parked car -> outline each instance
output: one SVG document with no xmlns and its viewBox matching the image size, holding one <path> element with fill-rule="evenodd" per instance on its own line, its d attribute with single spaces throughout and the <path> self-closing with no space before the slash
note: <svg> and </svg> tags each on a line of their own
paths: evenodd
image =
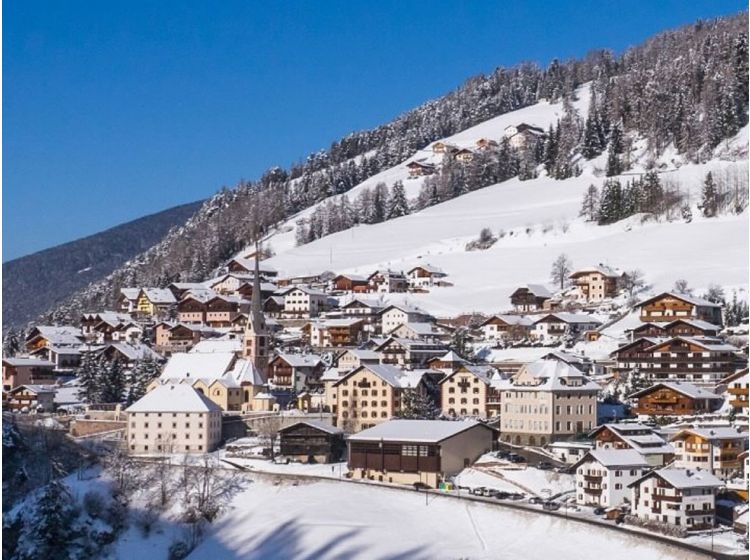
<svg viewBox="0 0 750 560">
<path fill-rule="evenodd" d="M 484 487 L 475 487 L 470 489 L 470 493 L 473 495 L 482 496 L 484 491 L 487 489 Z"/>
<path fill-rule="evenodd" d="M 511 453 L 509 451 L 505 450 L 500 450 L 495 453 L 496 457 L 500 459 L 507 459 Z"/>
<path fill-rule="evenodd" d="M 508 455 L 508 460 L 513 463 L 522 463 L 526 462 L 526 460 L 523 456 L 513 453 L 512 453 Z"/>
<path fill-rule="evenodd" d="M 499 491 L 493 496 L 497 499 L 501 500 L 508 499 L 511 493 L 503 491 Z"/>
<path fill-rule="evenodd" d="M 530 504 L 540 504 L 544 503 L 544 500 L 541 498 L 537 496 L 533 496 L 528 500 Z"/>
<path fill-rule="evenodd" d="M 536 469 L 537 468 L 541 470 L 551 470 L 555 467 L 554 466 L 553 464 L 547 461 L 542 461 L 536 465 Z"/>
<path fill-rule="evenodd" d="M 482 494 L 483 496 L 488 497 L 495 497 L 498 493 L 499 495 L 500 491 L 496 489 L 488 488 L 484 488 Z"/>
<path fill-rule="evenodd" d="M 510 493 L 508 497 L 510 499 L 516 501 L 521 500 L 525 498 L 525 494 L 521 493 Z"/>
<path fill-rule="evenodd" d="M 551 501 L 547 501 L 542 504 L 545 511 L 555 511 L 559 509 L 560 508 L 560 504 L 556 502 Z"/>
<path fill-rule="evenodd" d="M 605 508 L 601 507 L 596 507 L 593 511 L 594 514 L 597 515 L 602 515 L 606 512 Z"/>
<path fill-rule="evenodd" d="M 422 482 L 417 481 L 413 483 L 413 486 L 416 491 L 422 490 L 426 490 L 430 489 L 430 486 Z"/>
</svg>

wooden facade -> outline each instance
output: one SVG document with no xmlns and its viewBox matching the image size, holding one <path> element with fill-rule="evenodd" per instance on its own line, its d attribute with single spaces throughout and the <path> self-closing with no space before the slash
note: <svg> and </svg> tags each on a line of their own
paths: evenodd
<svg viewBox="0 0 750 560">
<path fill-rule="evenodd" d="M 679 319 L 696 319 L 717 325 L 722 325 L 721 305 L 716 304 L 684 295 L 669 293 L 663 293 L 640 304 L 640 319 L 645 322 L 669 322 Z"/>
<path fill-rule="evenodd" d="M 682 416 L 713 412 L 721 406 L 722 398 L 696 398 L 681 392 L 670 386 L 658 384 L 650 388 L 636 393 L 637 404 L 632 411 L 639 415 L 656 416 Z"/>
<path fill-rule="evenodd" d="M 338 462 L 343 458 L 346 448 L 342 431 L 333 427 L 323 427 L 304 421 L 283 428 L 279 431 L 280 449 L 281 455 L 306 463 L 323 463 Z"/>
</svg>

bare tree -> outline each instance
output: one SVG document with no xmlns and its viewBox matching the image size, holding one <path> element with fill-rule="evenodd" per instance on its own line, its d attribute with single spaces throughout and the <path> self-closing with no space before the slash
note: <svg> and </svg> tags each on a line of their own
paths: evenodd
<svg viewBox="0 0 750 560">
<path fill-rule="evenodd" d="M 128 499 L 131 493 L 140 487 L 143 476 L 143 472 L 139 467 L 127 453 L 121 449 L 117 448 L 103 458 L 102 464 L 111 477 L 113 482 L 115 494 L 124 498 Z"/>
<path fill-rule="evenodd" d="M 217 517 L 230 501 L 243 487 L 243 479 L 238 472 L 221 468 L 217 458 L 205 455 L 196 460 L 186 460 L 183 464 L 183 473 L 182 482 L 184 486 L 185 503 L 182 503 L 186 522 L 195 524 L 205 521 L 210 523 Z"/>
<path fill-rule="evenodd" d="M 689 286 L 687 280 L 683 279 L 678 279 L 675 283 L 673 287 L 673 291 L 679 294 L 688 295 L 692 295 L 692 290 Z"/>
<path fill-rule="evenodd" d="M 563 289 L 568 281 L 568 277 L 572 271 L 572 263 L 566 254 L 562 254 L 553 262 L 551 273 L 551 278 L 554 283 L 558 285 L 561 290 Z"/>
<path fill-rule="evenodd" d="M 278 437 L 278 433 L 282 426 L 282 420 L 280 416 L 274 416 L 261 419 L 256 425 L 256 431 L 258 435 L 268 443 L 270 450 L 270 454 L 272 461 L 275 457 L 275 448 Z"/>
<path fill-rule="evenodd" d="M 633 269 L 624 273 L 620 279 L 620 285 L 628 294 L 629 299 L 633 299 L 634 295 L 643 290 L 646 285 L 643 272 L 637 269 Z"/>
</svg>

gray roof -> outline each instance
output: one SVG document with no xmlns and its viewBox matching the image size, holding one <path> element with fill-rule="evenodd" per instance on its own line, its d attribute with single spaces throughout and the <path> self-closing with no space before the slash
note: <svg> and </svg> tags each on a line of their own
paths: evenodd
<svg viewBox="0 0 750 560">
<path fill-rule="evenodd" d="M 642 455 L 637 451 L 633 449 L 593 449 L 587 453 L 595 460 L 606 467 L 629 467 L 648 466 L 648 464 Z"/>
<path fill-rule="evenodd" d="M 660 477 L 672 486 L 679 489 L 692 488 L 717 488 L 725 485 L 720 480 L 708 471 L 697 469 L 664 468 L 650 472 L 649 475 L 655 475 Z"/>
<path fill-rule="evenodd" d="M 188 384 L 180 383 L 167 383 L 158 385 L 128 408 L 126 412 L 221 412 L 220 407 Z"/>
<path fill-rule="evenodd" d="M 689 383 L 676 381 L 677 382 L 660 382 L 656 383 L 650 387 L 641 390 L 631 394 L 627 398 L 633 398 L 649 392 L 659 387 L 669 388 L 691 398 L 698 399 L 708 399 L 721 400 L 722 397 L 708 390 Z"/>
<path fill-rule="evenodd" d="M 743 439 L 747 439 L 747 432 L 741 432 L 737 427 L 722 426 L 709 428 L 708 427 L 698 428 L 685 428 L 669 438 L 673 441 L 676 439 L 683 433 L 693 434 L 708 440 L 731 440 L 739 438 Z"/>
<path fill-rule="evenodd" d="M 279 431 L 282 432 L 289 430 L 292 428 L 301 424 L 307 425 L 333 435 L 343 433 L 342 429 L 331 425 L 326 423 L 319 420 L 309 419 L 304 419 L 280 429 Z"/>
<path fill-rule="evenodd" d="M 14 358 L 3 358 L 2 361 L 4 363 L 13 366 L 22 366 L 45 367 L 50 367 L 54 368 L 55 364 L 47 360 L 34 358 L 20 357 L 16 357 Z"/>
<path fill-rule="evenodd" d="M 403 442 L 414 442 L 437 443 L 450 438 L 466 430 L 479 426 L 492 430 L 486 425 L 476 421 L 413 420 L 396 419 L 384 422 L 349 437 L 349 441 L 376 441 L 385 440 Z"/>
</svg>

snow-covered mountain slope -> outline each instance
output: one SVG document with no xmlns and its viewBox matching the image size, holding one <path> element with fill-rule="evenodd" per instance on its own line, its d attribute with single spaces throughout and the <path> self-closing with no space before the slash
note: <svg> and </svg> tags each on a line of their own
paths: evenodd
<svg viewBox="0 0 750 560">
<path fill-rule="evenodd" d="M 436 288 L 428 294 L 393 294 L 391 301 L 408 299 L 441 316 L 466 311 L 496 312 L 507 309 L 510 292 L 523 283 L 547 283 L 552 262 L 561 253 L 567 254 L 577 268 L 603 263 L 625 270 L 641 269 L 654 290 L 668 289 L 681 277 L 697 290 L 711 283 L 744 290 L 748 273 L 748 213 L 704 219 L 697 209 L 705 173 L 747 175 L 747 126 L 738 135 L 718 148 L 716 158 L 704 164 L 686 164 L 668 149 L 656 162 L 639 141 L 632 155 L 635 163 L 627 175 L 638 175 L 649 161 L 661 171 L 662 180 L 688 194 L 695 218 L 687 224 L 679 216 L 673 221 L 645 221 L 638 215 L 608 226 L 599 226 L 578 218 L 582 197 L 589 184 L 602 185 L 605 155 L 582 164 L 583 174 L 561 182 L 544 176 L 527 182 L 514 179 L 482 189 L 404 217 L 373 225 L 360 225 L 296 248 L 294 244 L 294 222 L 312 212 L 315 206 L 289 220 L 267 239 L 277 255 L 268 262 L 284 275 L 316 273 L 326 270 L 366 274 L 381 266 L 404 270 L 423 262 L 443 268 L 454 287 Z M 472 146 L 480 137 L 500 139 L 506 126 L 523 122 L 545 128 L 562 114 L 562 105 L 541 103 L 494 118 L 444 140 L 460 146 Z M 402 179 L 411 198 L 417 195 L 422 179 L 409 179 L 405 162 L 364 181 L 347 194 L 351 196 L 382 181 L 389 186 Z M 501 238 L 489 251 L 466 252 L 464 246 L 486 226 Z M 408 159 L 438 162 L 440 157 L 427 147 Z M 588 87 L 580 88 L 576 107 L 585 116 L 588 102 Z"/>
</svg>

